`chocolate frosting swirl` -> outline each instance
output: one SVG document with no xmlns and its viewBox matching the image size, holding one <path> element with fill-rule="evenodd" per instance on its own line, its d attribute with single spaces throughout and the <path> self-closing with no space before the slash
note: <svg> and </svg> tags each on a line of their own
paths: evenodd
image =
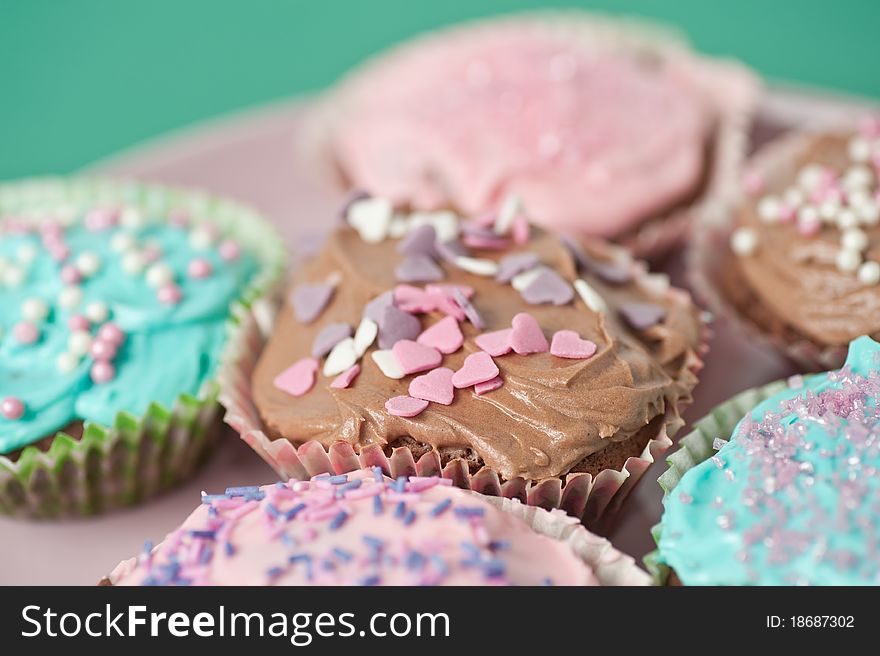
<svg viewBox="0 0 880 656">
<path fill-rule="evenodd" d="M 432 404 L 415 418 L 392 417 L 383 406 L 390 397 L 406 394 L 412 375 L 396 381 L 386 377 L 367 354 L 361 361 L 362 372 L 349 389 L 332 389 L 321 374 L 314 388 L 302 397 L 293 397 L 273 386 L 273 378 L 298 359 L 309 356 L 312 340 L 325 325 L 341 322 L 358 325 L 365 303 L 395 286 L 394 266 L 401 261 L 396 239 L 368 245 L 350 227 L 333 232 L 320 254 L 301 268 L 294 283 L 321 281 L 338 272 L 341 280 L 332 299 L 316 322 L 303 325 L 296 320 L 289 306 L 282 309 L 273 334 L 253 374 L 253 397 L 271 437 L 288 439 L 297 444 L 314 439 L 327 447 L 341 438 L 357 448 L 374 442 L 384 446 L 406 436 L 435 448 L 469 449 L 506 480 L 519 476 L 532 480 L 564 475 L 590 454 L 635 435 L 657 416 L 666 412 L 670 431 L 680 427 L 679 410 L 696 382 L 693 370 L 702 330 L 698 314 L 688 295 L 678 290 L 650 290 L 641 263 L 628 263 L 636 273 L 632 280 L 611 285 L 587 273 L 578 273 L 575 259 L 563 243 L 536 230 L 524 249 L 538 254 L 542 263 L 556 270 L 568 282 L 582 277 L 606 300 L 609 313 L 595 313 L 579 297 L 564 306 L 527 305 L 515 288 L 444 263 L 445 284 L 467 285 L 474 289 L 473 303 L 486 322 L 485 332 L 510 327 L 512 317 L 521 311 L 533 314 L 548 337 L 559 329 L 573 330 L 598 345 L 598 353 L 586 360 L 570 360 L 546 353 L 526 355 L 509 354 L 494 359 L 505 382 L 501 388 L 479 397 L 471 389 L 457 390 L 451 406 Z M 652 302 L 666 309 L 663 322 L 639 332 L 631 330 L 618 315 L 620 305 L 631 302 Z M 479 350 L 473 339 L 481 332 L 470 323 L 462 323 L 465 345 L 456 353 L 444 356 L 443 366 L 458 370 L 466 356 Z M 591 241 L 584 246 L 591 257 L 609 262 L 613 254 L 609 245 Z M 479 257 L 499 259 L 510 252 L 479 251 Z M 443 317 L 436 313 L 423 317 L 424 329 Z"/>
</svg>

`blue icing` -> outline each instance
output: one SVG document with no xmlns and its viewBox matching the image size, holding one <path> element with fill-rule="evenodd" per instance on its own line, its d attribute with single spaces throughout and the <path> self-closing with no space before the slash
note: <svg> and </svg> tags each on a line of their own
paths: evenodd
<svg viewBox="0 0 880 656">
<path fill-rule="evenodd" d="M 139 244 L 154 243 L 162 250 L 160 261 L 170 266 L 183 297 L 178 305 L 161 304 L 154 289 L 148 285 L 144 274 L 130 275 L 122 269 L 122 255 L 111 248 L 111 239 L 121 228 L 92 232 L 78 223 L 65 231 L 65 240 L 71 250 L 70 263 L 85 250 L 95 253 L 103 263 L 98 273 L 79 283 L 85 299 L 77 308 L 65 309 L 58 304 L 59 293 L 65 286 L 60 277 L 60 265 L 49 257 L 38 234 L 0 234 L 0 263 L 16 263 L 22 245 L 30 244 L 39 250 L 34 262 L 20 267 L 27 271 L 24 283 L 15 288 L 0 282 L 0 399 L 11 395 L 24 401 L 26 414 L 16 421 L 0 416 L 0 453 L 8 453 L 50 435 L 77 419 L 110 425 L 120 410 L 140 416 L 153 401 L 171 407 L 180 393 L 196 394 L 205 381 L 211 378 L 223 347 L 230 303 L 239 298 L 258 266 L 253 256 L 243 253 L 234 262 L 223 262 L 216 247 L 196 251 L 189 243 L 187 230 L 158 222 L 130 232 Z M 110 310 L 110 320 L 126 332 L 126 339 L 113 361 L 117 376 L 105 384 L 95 384 L 89 375 L 93 360 L 87 355 L 71 373 L 61 373 L 56 364 L 58 356 L 68 350 L 68 318 L 73 314 L 82 314 L 90 301 L 103 301 Z M 51 313 L 42 325 L 39 342 L 24 346 L 15 339 L 12 328 L 21 320 L 21 304 L 28 298 L 40 298 L 48 304 Z M 210 261 L 214 274 L 197 280 L 187 275 L 187 265 L 197 257 Z"/>
<path fill-rule="evenodd" d="M 876 400 L 880 389 L 880 344 L 866 336 L 852 341 L 844 370 L 805 377 L 802 389 L 786 389 L 756 406 L 737 426 L 730 441 L 711 458 L 688 471 L 665 500 L 659 549 L 661 561 L 672 567 L 685 585 L 788 585 L 792 584 L 851 585 L 880 584 L 880 411 Z"/>
</svg>

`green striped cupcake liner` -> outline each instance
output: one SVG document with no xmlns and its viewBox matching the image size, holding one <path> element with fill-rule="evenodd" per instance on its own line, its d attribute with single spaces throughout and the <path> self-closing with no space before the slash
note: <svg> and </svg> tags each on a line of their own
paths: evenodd
<svg viewBox="0 0 880 656">
<path fill-rule="evenodd" d="M 786 389 L 788 385 L 786 380 L 779 380 L 763 386 L 743 391 L 715 408 L 706 416 L 697 421 L 690 432 L 679 440 L 677 449 L 666 458 L 668 469 L 659 477 L 658 482 L 664 492 L 664 499 L 672 492 L 687 471 L 712 457 L 715 453 L 713 443 L 716 438 L 728 439 L 741 419 L 761 402 Z M 667 585 L 671 570 L 660 560 L 658 550 L 654 550 L 645 556 L 644 562 L 657 585 Z M 663 524 L 657 524 L 652 529 L 653 538 L 658 545 Z"/>
<path fill-rule="evenodd" d="M 205 381 L 196 395 L 180 394 L 170 408 L 153 402 L 141 417 L 120 411 L 110 427 L 87 421 L 79 439 L 58 431 L 45 451 L 33 445 L 25 447 L 15 460 L 0 454 L 0 514 L 44 518 L 90 515 L 141 502 L 187 479 L 208 457 L 219 436 L 222 423 L 218 401 L 219 385 L 216 377 Z M 189 213 L 196 222 L 211 222 L 259 261 L 261 267 L 231 307 L 226 327 L 227 341 L 220 359 L 226 358 L 229 345 L 253 316 L 271 316 L 286 264 L 286 252 L 281 238 L 272 226 L 254 210 L 239 203 L 204 192 L 116 179 L 94 178 L 45 178 L 0 184 L 0 215 L 14 214 L 19 219 L 36 221 L 50 213 L 63 221 L 96 204 L 133 206 L 151 215 L 180 209 Z"/>
</svg>

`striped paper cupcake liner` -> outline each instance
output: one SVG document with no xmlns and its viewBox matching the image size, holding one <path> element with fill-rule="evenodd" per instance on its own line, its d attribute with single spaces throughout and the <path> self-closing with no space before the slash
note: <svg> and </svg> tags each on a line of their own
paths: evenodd
<svg viewBox="0 0 880 656">
<path fill-rule="evenodd" d="M 196 395 L 180 394 L 170 408 L 153 402 L 141 416 L 120 412 L 111 426 L 86 421 L 80 439 L 58 431 L 45 451 L 33 445 L 25 447 L 15 459 L 0 454 L 0 513 L 39 518 L 90 515 L 143 501 L 183 481 L 209 456 L 222 424 L 217 400 L 219 387 L 216 377 L 205 381 Z M 0 215 L 15 213 L 18 218 L 37 220 L 48 213 L 75 213 L 92 204 L 127 204 L 154 213 L 177 209 L 214 224 L 237 241 L 260 262 L 260 269 L 230 308 L 224 357 L 247 325 L 257 317 L 269 316 L 286 263 L 286 252 L 275 230 L 255 211 L 243 205 L 205 193 L 131 181 L 94 178 L 44 178 L 0 185 Z"/>
</svg>

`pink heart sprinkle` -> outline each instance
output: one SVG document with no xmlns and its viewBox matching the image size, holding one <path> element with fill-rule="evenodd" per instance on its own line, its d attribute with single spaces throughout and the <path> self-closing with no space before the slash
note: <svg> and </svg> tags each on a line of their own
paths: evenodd
<svg viewBox="0 0 880 656">
<path fill-rule="evenodd" d="M 511 347 L 510 338 L 512 333 L 512 329 L 504 329 L 496 331 L 480 334 L 475 338 L 475 342 L 479 348 L 495 357 L 505 355 L 511 351 Z"/>
<path fill-rule="evenodd" d="M 528 313 L 520 313 L 515 315 L 512 321 L 512 331 L 510 337 L 510 343 L 513 350 L 518 354 L 546 353 L 549 349 L 549 345 L 536 319 Z"/>
<path fill-rule="evenodd" d="M 475 384 L 474 389 L 475 394 L 479 396 L 499 388 L 503 385 L 503 380 L 500 375 L 490 380 L 482 383 Z"/>
<path fill-rule="evenodd" d="M 436 310 L 436 303 L 432 296 L 425 291 L 416 287 L 409 285 L 400 284 L 395 287 L 394 292 L 394 302 L 399 309 L 405 312 L 411 313 L 426 313 Z"/>
<path fill-rule="evenodd" d="M 391 415 L 409 418 L 420 414 L 428 405 L 428 401 L 420 399 L 415 399 L 409 396 L 397 396 L 386 401 L 385 408 Z"/>
<path fill-rule="evenodd" d="M 451 298 L 455 289 L 458 289 L 467 299 L 471 299 L 474 294 L 474 290 L 472 287 L 464 285 L 442 284 L 429 284 L 425 286 L 425 292 L 429 294 L 440 294 Z"/>
<path fill-rule="evenodd" d="M 278 389 L 296 397 L 304 395 L 311 390 L 314 385 L 319 363 L 315 358 L 307 357 L 298 361 L 279 374 L 273 381 L 274 386 Z"/>
<path fill-rule="evenodd" d="M 343 389 L 348 388 L 353 381 L 359 374 L 361 369 L 359 364 L 354 364 L 354 365 L 339 375 L 331 382 L 330 387 L 336 389 Z"/>
<path fill-rule="evenodd" d="M 468 387 L 491 380 L 499 375 L 499 370 L 489 354 L 483 351 L 479 351 L 468 356 L 465 360 L 462 367 L 453 375 L 452 380 L 454 387 L 459 389 Z"/>
<path fill-rule="evenodd" d="M 392 347 L 392 351 L 396 360 L 402 371 L 406 374 L 418 373 L 424 371 L 435 368 L 440 364 L 442 357 L 439 351 L 432 347 L 423 345 L 411 340 L 404 339 L 396 342 Z"/>
<path fill-rule="evenodd" d="M 458 321 L 464 321 L 465 317 L 465 313 L 461 306 L 450 297 L 439 293 L 431 293 L 431 297 L 435 309 L 442 312 L 448 316 L 452 317 Z"/>
<path fill-rule="evenodd" d="M 417 338 L 417 342 L 422 345 L 432 347 L 444 354 L 450 354 L 456 352 L 463 344 L 464 338 L 458 323 L 454 317 L 447 316 L 436 323 L 427 329 Z"/>
<path fill-rule="evenodd" d="M 454 373 L 450 368 L 442 367 L 433 370 L 426 374 L 414 378 L 409 385 L 409 395 L 417 399 L 448 405 L 452 403 L 454 395 L 453 377 Z"/>
<path fill-rule="evenodd" d="M 559 357 L 573 359 L 584 359 L 592 357 L 597 352 L 597 347 L 595 343 L 589 340 L 581 339 L 577 332 L 569 330 L 560 330 L 553 335 L 550 350 L 551 354 Z"/>
</svg>

